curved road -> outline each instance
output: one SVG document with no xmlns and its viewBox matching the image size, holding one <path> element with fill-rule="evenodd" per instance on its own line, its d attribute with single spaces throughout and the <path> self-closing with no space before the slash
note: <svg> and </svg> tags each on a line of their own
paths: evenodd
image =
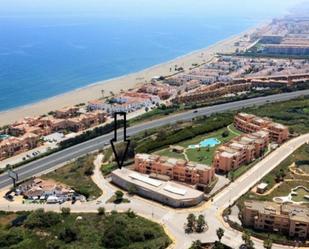
<svg viewBox="0 0 309 249">
<path fill-rule="evenodd" d="M 216 231 L 219 227 L 224 228 L 225 232 L 222 241 L 232 248 L 238 248 L 242 243 L 241 233 L 231 228 L 222 220 L 221 215 L 222 210 L 240 197 L 252 187 L 263 177 L 276 167 L 295 150 L 305 143 L 309 143 L 309 133 L 288 141 L 255 165 L 213 198 L 213 201 L 209 201 L 201 206 L 187 209 L 173 209 L 145 199 L 136 196 L 130 197 L 130 203 L 125 203 L 120 205 L 116 205 L 111 203 L 105 203 L 113 194 L 117 188 L 110 184 L 101 174 L 99 169 L 100 163 L 100 158 L 95 162 L 97 175 L 93 176 L 94 180 L 103 191 L 104 194 L 98 199 L 102 201 L 100 204 L 95 201 L 72 205 L 68 202 L 61 205 L 41 204 L 24 204 L 14 203 L 4 200 L 0 202 L 0 210 L 11 211 L 33 210 L 39 208 L 52 211 L 60 211 L 62 207 L 70 207 L 72 212 L 96 212 L 99 207 L 104 206 L 107 211 L 115 210 L 120 211 L 127 211 L 129 208 L 138 214 L 158 222 L 163 225 L 168 233 L 174 241 L 173 249 L 184 249 L 189 247 L 193 240 L 199 239 L 203 242 L 212 242 L 217 240 Z M 184 234 L 184 224 L 189 213 L 193 213 L 196 215 L 203 214 L 209 226 L 208 230 L 200 234 Z M 263 249 L 263 242 L 252 237 L 256 249 Z M 272 249 L 290 249 L 291 247 L 274 244 Z"/>
<path fill-rule="evenodd" d="M 234 110 L 255 105 L 262 105 L 269 102 L 277 102 L 291 99 L 305 95 L 309 95 L 309 90 L 304 90 L 295 92 L 279 94 L 239 101 L 212 106 L 197 109 L 197 112 L 193 112 L 192 110 L 174 115 L 171 115 L 164 118 L 140 124 L 127 129 L 127 135 L 131 136 L 139 132 L 164 125 L 174 123 L 181 120 L 189 120 L 195 117 L 205 115 L 209 115 L 214 113 L 223 112 L 230 110 Z M 37 174 L 39 174 L 58 165 L 96 150 L 103 148 L 105 143 L 109 143 L 110 139 L 112 139 L 113 133 L 107 134 L 66 149 L 43 158 L 27 164 L 16 169 L 19 176 L 19 180 L 23 180 Z M 0 189 L 8 186 L 12 183 L 6 173 L 0 175 Z"/>
</svg>

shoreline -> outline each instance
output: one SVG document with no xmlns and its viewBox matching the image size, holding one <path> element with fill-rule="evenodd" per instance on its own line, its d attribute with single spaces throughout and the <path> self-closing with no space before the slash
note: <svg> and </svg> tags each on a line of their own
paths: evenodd
<svg viewBox="0 0 309 249">
<path fill-rule="evenodd" d="M 233 35 L 206 47 L 191 52 L 177 57 L 173 59 L 141 70 L 117 77 L 92 83 L 80 88 L 41 100 L 40 101 L 2 111 L 0 113 L 0 126 L 9 124 L 28 116 L 37 116 L 42 115 L 57 109 L 81 103 L 85 103 L 91 100 L 102 97 L 101 89 L 105 91 L 105 96 L 109 96 L 111 91 L 117 94 L 122 90 L 127 90 L 145 82 L 150 81 L 152 77 L 171 74 L 172 73 L 168 70 L 176 64 L 186 69 L 194 63 L 200 64 L 213 58 L 218 53 L 226 52 L 226 53 L 235 51 L 236 47 L 234 45 L 235 41 L 237 41 L 245 34 L 251 33 L 268 22 L 264 22 L 256 25 L 238 34 Z"/>
</svg>

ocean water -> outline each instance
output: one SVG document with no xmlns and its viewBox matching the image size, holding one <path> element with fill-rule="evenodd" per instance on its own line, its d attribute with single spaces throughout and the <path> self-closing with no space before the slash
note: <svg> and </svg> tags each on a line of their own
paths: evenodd
<svg viewBox="0 0 309 249">
<path fill-rule="evenodd" d="M 112 12 L 117 6 L 110 4 L 98 12 L 94 11 L 97 3 L 91 4 L 92 10 L 82 9 L 74 10 L 74 14 L 67 10 L 59 13 L 59 7 L 50 11 L 42 4 L 32 9 L 25 6 L 16 11 L 12 5 L 7 6 L 6 11 L 0 10 L 0 111 L 39 101 L 43 99 L 85 86 L 94 82 L 112 78 L 138 71 L 210 45 L 225 38 L 243 31 L 274 15 L 282 14 L 284 9 L 263 11 L 258 12 L 253 8 L 254 13 L 264 13 L 254 15 L 248 10 L 243 13 L 231 14 L 227 6 L 216 6 L 212 9 L 203 4 L 194 8 L 186 8 L 186 1 L 173 12 L 167 11 L 160 11 L 160 6 L 153 10 L 151 4 L 141 7 L 141 14 L 136 6 L 130 9 L 123 6 L 123 2 L 117 0 L 115 4 L 123 7 L 119 12 Z"/>
</svg>

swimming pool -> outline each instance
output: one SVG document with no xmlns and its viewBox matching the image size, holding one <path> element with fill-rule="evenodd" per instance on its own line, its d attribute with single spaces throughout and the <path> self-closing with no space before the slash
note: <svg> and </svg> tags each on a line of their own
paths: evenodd
<svg viewBox="0 0 309 249">
<path fill-rule="evenodd" d="M 0 141 L 8 138 L 9 136 L 10 135 L 4 134 L 0 134 Z"/>
<path fill-rule="evenodd" d="M 196 145 L 190 145 L 187 147 L 191 149 L 198 148 L 213 147 L 221 143 L 217 138 L 207 138 L 209 139 L 205 139 L 198 144 Z"/>
</svg>

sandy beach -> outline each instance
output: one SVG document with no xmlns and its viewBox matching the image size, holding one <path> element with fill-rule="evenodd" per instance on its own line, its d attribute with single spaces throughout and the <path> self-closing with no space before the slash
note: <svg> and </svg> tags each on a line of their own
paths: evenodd
<svg viewBox="0 0 309 249">
<path fill-rule="evenodd" d="M 12 109 L 4 112 L 0 112 L 0 126 L 9 124 L 24 117 L 36 116 L 48 113 L 50 111 L 64 107 L 81 103 L 86 103 L 90 100 L 102 97 L 102 89 L 105 93 L 105 96 L 109 95 L 110 91 L 117 93 L 122 89 L 125 90 L 133 88 L 138 84 L 148 81 L 155 76 L 167 75 L 171 74 L 170 67 L 174 68 L 175 65 L 183 67 L 186 70 L 192 67 L 193 62 L 199 64 L 210 60 L 217 53 L 225 53 L 234 52 L 236 48 L 233 44 L 237 41 L 245 34 L 253 32 L 257 28 L 255 27 L 251 29 L 234 36 L 228 38 L 203 49 L 179 57 L 172 60 L 146 69 L 135 73 L 112 79 L 98 82 L 76 90 L 72 91 L 32 104 Z"/>
</svg>

